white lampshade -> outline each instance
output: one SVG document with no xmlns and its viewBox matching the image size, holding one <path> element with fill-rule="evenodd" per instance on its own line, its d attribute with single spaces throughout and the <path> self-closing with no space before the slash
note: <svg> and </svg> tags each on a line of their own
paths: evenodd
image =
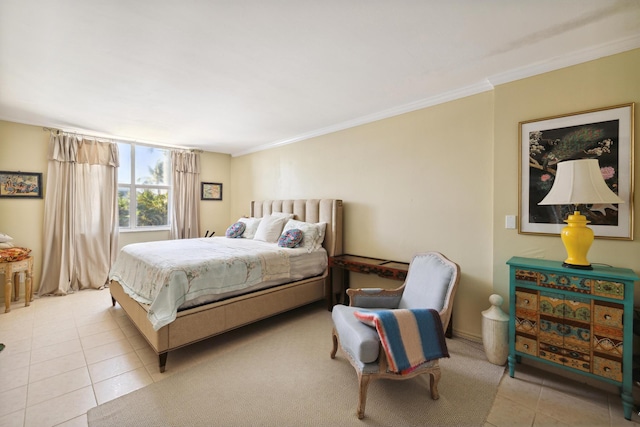
<svg viewBox="0 0 640 427">
<path fill-rule="evenodd" d="M 594 159 L 581 159 L 577 160 L 566 161 L 558 163 L 556 176 L 552 188 L 543 200 L 537 204 L 541 205 L 615 204 L 618 203 L 624 203 L 606 184 L 600 170 L 598 160 Z"/>
</svg>

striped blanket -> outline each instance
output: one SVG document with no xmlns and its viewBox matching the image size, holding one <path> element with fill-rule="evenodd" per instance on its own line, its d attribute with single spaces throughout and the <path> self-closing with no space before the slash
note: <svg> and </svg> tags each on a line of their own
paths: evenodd
<svg viewBox="0 0 640 427">
<path fill-rule="evenodd" d="M 402 374 L 411 372 L 427 361 L 449 356 L 441 321 L 438 311 L 431 309 L 395 309 L 393 310 L 361 310 L 354 313 L 357 319 L 366 324 L 376 328 L 388 360 L 389 371 Z"/>
</svg>

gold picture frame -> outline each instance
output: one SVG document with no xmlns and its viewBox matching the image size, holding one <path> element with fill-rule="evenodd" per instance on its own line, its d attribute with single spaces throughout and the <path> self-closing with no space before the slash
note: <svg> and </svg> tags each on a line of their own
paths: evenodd
<svg viewBox="0 0 640 427">
<path fill-rule="evenodd" d="M 555 176 L 556 166 L 560 161 L 588 158 L 597 158 L 606 183 L 626 203 L 614 205 L 587 205 L 581 213 L 587 217 L 596 238 L 627 240 L 633 240 L 634 126 L 634 102 L 575 113 L 519 122 L 519 183 L 518 230 L 519 234 L 559 235 L 565 225 L 564 221 L 575 206 L 543 206 L 537 205 L 550 190 Z"/>
</svg>

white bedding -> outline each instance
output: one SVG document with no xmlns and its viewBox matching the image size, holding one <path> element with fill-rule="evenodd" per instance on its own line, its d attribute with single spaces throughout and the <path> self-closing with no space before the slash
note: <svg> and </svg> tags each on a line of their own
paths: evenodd
<svg viewBox="0 0 640 427">
<path fill-rule="evenodd" d="M 148 317 L 155 330 L 173 321 L 180 307 L 191 306 L 271 286 L 321 274 L 327 267 L 327 254 L 323 248 L 310 252 L 305 248 L 290 249 L 278 247 L 277 243 L 269 243 L 248 239 L 231 239 L 223 237 L 214 237 L 141 243 L 126 245 L 121 251 L 109 274 L 110 280 L 117 280 L 128 295 L 137 301 L 150 305 Z"/>
</svg>

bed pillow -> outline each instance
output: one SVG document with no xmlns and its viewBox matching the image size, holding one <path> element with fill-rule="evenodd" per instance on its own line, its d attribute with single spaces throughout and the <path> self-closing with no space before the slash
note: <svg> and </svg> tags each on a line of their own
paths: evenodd
<svg viewBox="0 0 640 427">
<path fill-rule="evenodd" d="M 294 218 L 294 214 L 279 212 L 273 212 L 269 215 L 280 217 L 284 217 L 286 221 Z"/>
<path fill-rule="evenodd" d="M 245 229 L 242 235 L 243 238 L 249 239 L 253 239 L 254 237 L 260 222 L 261 222 L 261 218 L 243 218 L 238 219 L 238 223 L 239 222 L 245 223 Z"/>
<path fill-rule="evenodd" d="M 319 249 L 322 245 L 325 236 L 326 224 L 325 222 L 315 223 L 311 223 L 290 219 L 284 227 L 283 232 L 293 229 L 300 229 L 303 233 L 303 239 L 299 247 L 303 247 L 307 249 L 308 252 Z"/>
<path fill-rule="evenodd" d="M 269 215 L 262 218 L 254 236 L 254 240 L 264 241 L 271 243 L 276 243 L 283 230 L 283 228 L 287 220 L 285 216 Z"/>
<path fill-rule="evenodd" d="M 299 246 L 303 238 L 303 232 L 298 229 L 289 229 L 291 230 L 284 231 L 280 237 L 278 241 L 278 246 L 282 247 L 291 248 L 295 248 Z"/>
<path fill-rule="evenodd" d="M 240 238 L 244 232 L 246 228 L 246 224 L 240 221 L 235 223 L 228 227 L 225 234 L 227 238 Z"/>
<path fill-rule="evenodd" d="M 10 248 L 14 247 L 14 245 L 12 241 L 14 239 L 10 236 L 2 233 L 0 233 L 0 249 Z"/>
</svg>

